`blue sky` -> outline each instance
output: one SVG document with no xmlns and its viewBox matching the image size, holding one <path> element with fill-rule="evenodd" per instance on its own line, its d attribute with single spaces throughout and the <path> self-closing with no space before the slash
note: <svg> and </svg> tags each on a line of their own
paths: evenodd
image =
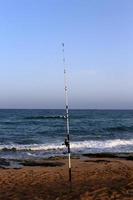
<svg viewBox="0 0 133 200">
<path fill-rule="evenodd" d="M 133 0 L 37 0 L 0 0 L 0 92 L 0 108 L 64 108 L 64 88 L 61 43 L 65 42 L 65 52 L 66 56 L 69 82 L 69 103 L 71 108 L 95 108 L 102 109 L 106 108 L 113 109 L 133 109 L 133 30 Z"/>
</svg>

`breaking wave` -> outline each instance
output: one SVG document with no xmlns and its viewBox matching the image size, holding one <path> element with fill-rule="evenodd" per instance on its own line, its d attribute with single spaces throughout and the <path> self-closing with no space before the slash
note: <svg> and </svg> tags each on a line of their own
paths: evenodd
<svg viewBox="0 0 133 200">
<path fill-rule="evenodd" d="M 117 139 L 116 140 L 112 140 L 98 141 L 95 140 L 85 141 L 71 142 L 71 148 L 73 152 L 83 151 L 88 149 L 92 149 L 92 150 L 96 149 L 103 150 L 110 149 L 110 150 L 114 149 L 118 149 L 121 147 L 127 147 L 131 145 L 133 145 L 133 139 L 129 140 L 125 140 Z M 61 151 L 65 149 L 66 147 L 60 143 L 54 143 L 50 144 L 41 144 L 23 145 L 14 144 L 10 145 L 0 145 L 0 150 L 7 151 L 57 151 L 55 150 Z"/>
</svg>

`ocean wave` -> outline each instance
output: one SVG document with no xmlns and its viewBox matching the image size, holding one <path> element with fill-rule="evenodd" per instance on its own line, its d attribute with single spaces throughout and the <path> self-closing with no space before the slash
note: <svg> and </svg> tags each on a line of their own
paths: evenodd
<svg viewBox="0 0 133 200">
<path fill-rule="evenodd" d="M 97 141 L 95 140 L 85 141 L 71 142 L 71 147 L 72 151 L 82 151 L 88 149 L 99 149 L 103 150 L 106 149 L 110 149 L 129 146 L 132 145 L 133 145 L 133 139 L 129 140 L 126 140 L 116 139 L 114 140 Z M 66 147 L 60 143 L 53 143 L 51 144 L 40 144 L 22 145 L 15 144 L 7 145 L 0 145 L 0 150 L 7 151 L 42 151 L 54 151 L 59 150 L 61 151 L 65 149 Z"/>
<path fill-rule="evenodd" d="M 117 126 L 115 127 L 111 127 L 105 129 L 108 131 L 133 131 L 133 126 Z"/>
<path fill-rule="evenodd" d="M 57 115 L 55 116 L 37 116 L 25 117 L 24 119 L 32 120 L 39 119 L 63 119 L 67 118 L 63 115 Z"/>
</svg>

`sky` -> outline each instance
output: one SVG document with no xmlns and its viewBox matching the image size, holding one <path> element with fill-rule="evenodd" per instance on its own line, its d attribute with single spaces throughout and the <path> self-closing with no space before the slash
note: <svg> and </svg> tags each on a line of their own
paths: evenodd
<svg viewBox="0 0 133 200">
<path fill-rule="evenodd" d="M 65 52 L 68 80 L 69 104 L 70 108 L 85 109 L 133 109 L 133 11 L 133 0 L 36 0 L 0 0 L 0 108 L 40 108 L 44 109 L 55 108 L 64 108 L 64 82 L 62 56 L 62 50 L 61 43 L 65 42 Z"/>
</svg>

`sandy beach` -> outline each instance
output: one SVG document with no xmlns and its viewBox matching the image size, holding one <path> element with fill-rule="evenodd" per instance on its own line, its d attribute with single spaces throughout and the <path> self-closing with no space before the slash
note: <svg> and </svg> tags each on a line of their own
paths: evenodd
<svg viewBox="0 0 133 200">
<path fill-rule="evenodd" d="M 127 200 L 133 200 L 133 161 L 120 158 L 114 158 L 102 157 L 92 157 L 72 158 L 72 181 L 71 185 L 68 181 L 67 159 L 45 160 L 39 164 L 35 164 L 39 166 L 34 166 L 30 163 L 24 164 L 28 166 L 26 166 L 21 169 L 0 169 L 0 200 L 79 200 L 116 200 L 120 199 Z"/>
</svg>

